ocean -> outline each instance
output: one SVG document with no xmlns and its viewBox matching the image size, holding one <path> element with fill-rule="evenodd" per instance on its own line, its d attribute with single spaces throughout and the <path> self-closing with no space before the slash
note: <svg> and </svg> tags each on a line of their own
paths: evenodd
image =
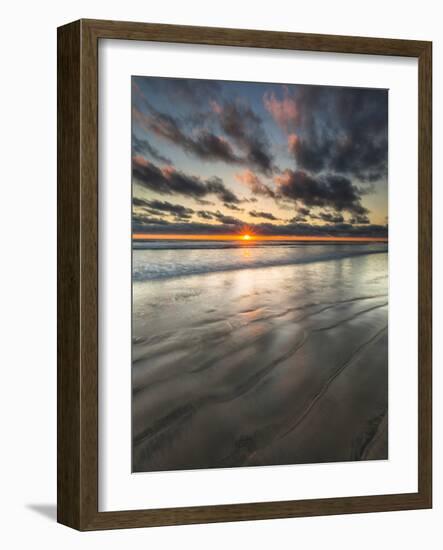
<svg viewBox="0 0 443 550">
<path fill-rule="evenodd" d="M 383 243 L 314 243 L 296 243 L 289 241 L 270 242 L 257 240 L 245 242 L 241 241 L 177 241 L 160 240 L 134 242 L 133 265 L 133 282 L 182 276 L 187 275 L 245 269 L 338 260 L 343 258 L 387 252 L 387 244 Z"/>
</svg>

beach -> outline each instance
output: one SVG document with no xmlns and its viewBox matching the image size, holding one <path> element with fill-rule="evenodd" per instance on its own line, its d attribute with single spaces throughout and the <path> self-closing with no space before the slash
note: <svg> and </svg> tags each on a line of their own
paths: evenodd
<svg viewBox="0 0 443 550">
<path fill-rule="evenodd" d="M 388 256 L 386 243 L 282 243 L 170 242 L 135 243 L 133 253 L 133 295 L 132 392 L 133 472 L 388 459 Z"/>
</svg>

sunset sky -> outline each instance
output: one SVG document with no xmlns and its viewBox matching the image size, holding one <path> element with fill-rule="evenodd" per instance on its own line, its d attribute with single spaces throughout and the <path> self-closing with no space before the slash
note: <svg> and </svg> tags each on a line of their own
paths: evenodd
<svg viewBox="0 0 443 550">
<path fill-rule="evenodd" d="M 215 236 L 228 235 L 342 237 L 387 237 L 388 133 L 388 91 L 382 90 L 299 85 L 291 85 L 141 77 L 132 77 L 132 138 L 133 234 Z"/>
</svg>

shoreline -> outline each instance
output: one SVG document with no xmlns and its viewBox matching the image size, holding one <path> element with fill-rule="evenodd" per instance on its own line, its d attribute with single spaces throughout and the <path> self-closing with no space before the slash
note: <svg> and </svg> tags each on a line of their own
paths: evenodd
<svg viewBox="0 0 443 550">
<path fill-rule="evenodd" d="M 186 276 L 222 273 L 229 271 L 261 269 L 271 267 L 284 267 L 294 265 L 312 264 L 339 261 L 360 256 L 369 256 L 375 254 L 388 254 L 388 248 L 380 245 L 367 248 L 369 244 L 363 246 L 354 244 L 350 246 L 346 243 L 338 245 L 330 243 L 326 245 L 306 245 L 300 247 L 296 245 L 285 245 L 265 246 L 244 244 L 213 247 L 208 246 L 200 247 L 196 246 L 139 248 L 133 249 L 132 278 L 134 285 L 146 281 L 162 280 Z"/>
</svg>

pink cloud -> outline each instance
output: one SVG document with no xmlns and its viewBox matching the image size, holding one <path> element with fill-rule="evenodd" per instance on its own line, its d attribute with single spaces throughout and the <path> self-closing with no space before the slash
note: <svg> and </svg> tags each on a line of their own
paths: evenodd
<svg viewBox="0 0 443 550">
<path fill-rule="evenodd" d="M 298 140 L 298 136 L 296 134 L 292 133 L 288 135 L 288 151 L 293 154 L 295 155 L 296 151 L 297 144 Z"/>
<path fill-rule="evenodd" d="M 165 178 L 170 178 L 176 171 L 174 167 L 170 165 L 168 165 L 161 168 L 161 171 Z"/>
<path fill-rule="evenodd" d="M 216 101 L 215 100 L 211 100 L 210 103 L 211 108 L 213 112 L 217 114 L 221 114 L 223 110 L 222 106 Z"/>
<path fill-rule="evenodd" d="M 139 166 L 145 167 L 149 165 L 150 164 L 148 160 L 147 161 L 144 157 L 137 155 L 133 157 L 133 162 Z"/>
<path fill-rule="evenodd" d="M 134 107 L 132 109 L 132 113 L 133 119 L 141 125 L 146 127 L 148 123 L 149 119 L 149 118 Z"/>
<path fill-rule="evenodd" d="M 241 183 L 246 186 L 255 194 L 263 195 L 265 196 L 274 197 L 275 195 L 274 191 L 265 184 L 262 181 L 255 173 L 248 169 L 247 169 L 242 172 L 235 174 L 235 178 Z"/>
<path fill-rule="evenodd" d="M 285 86 L 284 91 L 284 95 L 283 99 L 278 99 L 274 92 L 266 92 L 263 97 L 263 102 L 265 107 L 271 115 L 278 126 L 279 126 L 285 131 L 289 133 L 290 129 L 297 123 L 298 111 L 295 98 L 290 95 L 288 90 Z"/>
<path fill-rule="evenodd" d="M 291 183 L 292 177 L 292 173 L 291 171 L 287 169 L 280 175 L 275 176 L 274 180 L 277 185 L 280 186 L 285 186 Z"/>
</svg>

